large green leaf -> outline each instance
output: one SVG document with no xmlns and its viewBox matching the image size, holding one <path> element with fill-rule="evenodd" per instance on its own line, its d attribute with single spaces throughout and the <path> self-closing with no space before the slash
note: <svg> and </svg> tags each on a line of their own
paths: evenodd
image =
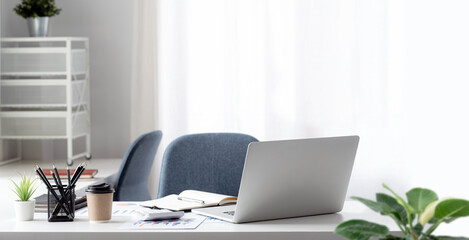
<svg viewBox="0 0 469 240">
<path fill-rule="evenodd" d="M 469 201 L 462 199 L 448 199 L 443 201 L 439 202 L 435 209 L 435 217 L 441 220 L 446 218 L 450 218 L 461 217 L 469 216 Z"/>
<path fill-rule="evenodd" d="M 379 202 L 383 203 L 387 205 L 394 210 L 396 214 L 395 215 L 396 217 L 401 223 L 406 224 L 407 222 L 407 215 L 404 207 L 397 202 L 396 199 L 389 195 L 382 193 L 378 193 L 377 192 L 376 197 L 377 202 Z"/>
<path fill-rule="evenodd" d="M 427 205 L 433 202 L 438 200 L 438 198 L 437 194 L 433 191 L 429 189 L 419 188 L 414 188 L 412 189 L 406 193 L 407 199 L 409 204 L 419 213 L 423 212 Z"/>
<path fill-rule="evenodd" d="M 338 225 L 335 230 L 336 233 L 346 238 L 353 240 L 367 240 L 375 236 L 385 236 L 390 231 L 386 226 L 370 222 L 363 220 L 349 220 Z"/>
<path fill-rule="evenodd" d="M 414 234 L 417 234 L 415 235 L 420 236 L 423 230 L 423 226 L 419 223 L 418 223 L 414 226 L 413 226 L 412 230 Z"/>
<path fill-rule="evenodd" d="M 367 206 L 371 209 L 384 215 L 388 215 L 392 213 L 393 211 L 393 209 L 386 204 L 381 202 L 377 202 L 367 199 L 359 197 L 351 197 L 351 199 L 359 201 Z"/>
<path fill-rule="evenodd" d="M 417 213 L 415 212 L 417 211 L 405 201 L 396 193 L 389 187 L 385 184 L 383 184 L 383 187 L 391 192 L 394 196 L 397 202 L 404 207 L 409 214 Z"/>
</svg>

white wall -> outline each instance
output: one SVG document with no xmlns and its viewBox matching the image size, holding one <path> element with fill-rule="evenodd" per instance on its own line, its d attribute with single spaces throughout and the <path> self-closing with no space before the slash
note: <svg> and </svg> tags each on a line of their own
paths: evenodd
<svg viewBox="0 0 469 240">
<path fill-rule="evenodd" d="M 52 18 L 50 36 L 84 36 L 90 38 L 91 84 L 91 130 L 92 136 L 91 141 L 92 145 L 91 150 L 94 158 L 121 158 L 130 143 L 129 133 L 130 129 L 130 96 L 132 45 L 133 0 L 82 0 L 78 1 L 66 0 L 58 0 L 57 4 L 62 10 L 60 15 Z M 6 0 L 1 0 L 1 11 L 2 37 L 24 37 L 28 36 L 26 21 L 14 13 L 12 9 L 20 1 Z M 66 159 L 66 146 L 65 141 L 24 141 L 24 158 Z"/>
</svg>

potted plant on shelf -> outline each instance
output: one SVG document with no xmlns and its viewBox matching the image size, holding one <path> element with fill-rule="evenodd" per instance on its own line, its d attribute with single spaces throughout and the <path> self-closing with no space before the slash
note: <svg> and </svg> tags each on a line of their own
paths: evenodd
<svg viewBox="0 0 469 240">
<path fill-rule="evenodd" d="M 28 24 L 29 33 L 31 37 L 45 37 L 48 35 L 49 27 L 49 18 L 56 15 L 60 13 L 61 9 L 56 7 L 55 0 L 22 0 L 20 4 L 16 5 L 14 11 L 20 16 L 27 20 Z"/>
<path fill-rule="evenodd" d="M 14 205 L 17 220 L 22 221 L 31 221 L 34 217 L 35 199 L 30 199 L 36 190 L 38 186 L 34 185 L 36 180 L 32 176 L 26 177 L 25 173 L 22 175 L 20 174 L 21 178 L 20 182 L 16 183 L 12 180 L 11 180 L 14 185 L 14 189 L 12 189 L 15 194 L 19 197 L 19 200 L 15 200 Z"/>
<path fill-rule="evenodd" d="M 398 226 L 403 236 L 394 236 L 389 234 L 389 229 L 383 225 L 362 220 L 355 219 L 344 222 L 336 227 L 335 232 L 345 238 L 359 240 L 367 240 L 374 236 L 384 240 L 444 240 L 469 240 L 469 238 L 464 237 L 434 236 L 433 233 L 438 226 L 442 223 L 449 223 L 461 217 L 469 216 L 469 201 L 463 199 L 447 198 L 439 199 L 436 193 L 432 190 L 421 188 L 416 188 L 412 189 L 406 193 L 407 202 L 387 186 L 383 183 L 383 187 L 389 191 L 392 195 L 381 193 L 376 193 L 376 201 L 366 199 L 358 197 L 352 197 L 352 199 L 359 201 L 374 211 L 378 212 L 382 215 L 391 217 Z"/>
</svg>

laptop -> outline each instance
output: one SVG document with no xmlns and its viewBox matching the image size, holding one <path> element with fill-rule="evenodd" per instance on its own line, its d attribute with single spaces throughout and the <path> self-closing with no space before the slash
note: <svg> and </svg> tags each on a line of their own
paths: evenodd
<svg viewBox="0 0 469 240">
<path fill-rule="evenodd" d="M 257 142 L 249 143 L 239 191 L 237 204 L 217 207 L 194 209 L 191 212 L 235 223 L 240 223 L 267 220 L 314 215 L 334 213 L 342 210 L 359 141 L 359 136 L 345 136 L 343 137 L 333 137 L 275 141 Z"/>
</svg>

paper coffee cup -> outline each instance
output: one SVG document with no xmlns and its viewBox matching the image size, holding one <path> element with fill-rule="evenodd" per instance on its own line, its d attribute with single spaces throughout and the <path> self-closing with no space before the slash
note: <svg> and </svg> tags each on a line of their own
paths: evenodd
<svg viewBox="0 0 469 240">
<path fill-rule="evenodd" d="M 111 219 L 112 213 L 112 209 L 113 195 L 114 191 L 110 185 L 106 183 L 100 183 L 102 184 L 93 185 L 89 186 L 86 192 L 87 201 L 88 209 L 88 217 L 91 222 L 107 222 Z"/>
</svg>

